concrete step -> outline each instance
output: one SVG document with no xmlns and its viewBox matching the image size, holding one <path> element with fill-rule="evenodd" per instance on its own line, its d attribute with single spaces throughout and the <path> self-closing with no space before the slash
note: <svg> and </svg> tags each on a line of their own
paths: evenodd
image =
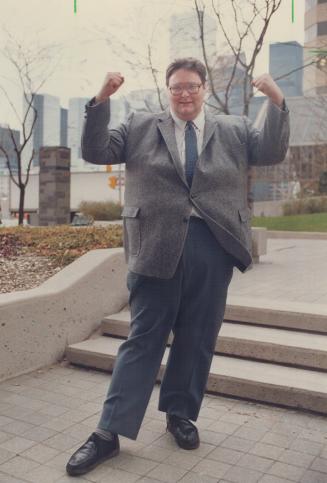
<svg viewBox="0 0 327 483">
<path fill-rule="evenodd" d="M 300 303 L 281 301 L 261 300 L 249 299 L 243 297 L 229 296 L 224 317 L 225 321 L 240 322 L 245 324 L 274 327 L 289 329 L 300 331 L 321 333 L 327 335 L 327 305 Z"/>
<path fill-rule="evenodd" d="M 327 414 L 327 377 L 326 373 L 274 364 L 215 355 L 213 359 L 206 390 L 217 394 L 240 397 L 252 400 L 266 402 L 315 411 Z M 121 339 L 102 336 L 97 339 L 89 340 L 69 346 L 66 353 L 68 360 L 75 364 L 104 370 L 112 372 L 118 349 L 122 341 Z M 158 376 L 159 381 L 162 376 L 169 352 L 167 347 Z"/>
<path fill-rule="evenodd" d="M 312 369 L 327 370 L 327 335 L 275 328 L 270 328 L 262 326 L 255 326 L 237 323 L 230 323 L 225 321 L 222 326 L 216 345 L 215 352 L 221 354 L 246 358 L 254 360 L 258 360 Z M 102 322 L 102 332 L 106 335 L 124 338 L 128 336 L 130 321 L 130 311 L 124 311 L 104 318 Z M 168 344 L 172 343 L 172 334 L 169 339 Z"/>
</svg>

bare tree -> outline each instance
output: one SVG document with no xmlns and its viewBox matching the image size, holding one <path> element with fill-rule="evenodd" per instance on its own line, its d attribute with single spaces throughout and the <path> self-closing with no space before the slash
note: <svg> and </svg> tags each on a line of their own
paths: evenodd
<svg viewBox="0 0 327 483">
<path fill-rule="evenodd" d="M 242 85 L 243 103 L 243 114 L 248 116 L 250 102 L 254 92 L 251 82 L 257 58 L 262 48 L 264 39 L 273 16 L 280 6 L 282 0 L 230 0 L 228 9 L 225 1 L 223 5 L 217 0 L 211 0 L 211 9 L 217 20 L 218 25 L 227 45 L 230 50 L 229 65 L 219 65 L 219 58 L 213 59 L 208 57 L 205 39 L 205 12 L 207 5 L 203 0 L 193 0 L 198 22 L 203 58 L 207 68 L 210 91 L 215 103 L 214 107 L 221 112 L 229 114 L 229 102 L 232 90 L 235 85 Z M 217 73 L 225 76 L 223 88 L 217 80 Z M 227 25 L 227 14 L 232 26 Z M 244 55 L 245 45 L 247 56 Z"/>
<path fill-rule="evenodd" d="M 23 96 L 23 111 L 21 115 L 12 95 L 9 94 L 8 81 L 14 81 L 3 76 L 1 78 L 0 90 L 10 107 L 18 123 L 21 134 L 20 142 L 15 135 L 15 130 L 8 125 L 6 126 L 12 146 L 0 138 L 0 151 L 5 158 L 7 167 L 11 181 L 16 185 L 19 190 L 19 225 L 23 224 L 25 196 L 26 187 L 29 181 L 30 171 L 35 154 L 33 148 L 24 163 L 23 154 L 27 153 L 30 148 L 30 143 L 37 119 L 37 111 L 34 105 L 35 96 L 40 90 L 57 66 L 55 54 L 58 52 L 58 45 L 53 44 L 44 46 L 33 45 L 29 46 L 18 41 L 10 33 L 6 31 L 7 37 L 7 42 L 5 46 L 1 51 L 2 55 L 7 62 L 8 68 L 12 68 L 15 76 L 15 82 Z M 11 153 L 14 153 L 15 163 L 10 162 Z"/>
</svg>

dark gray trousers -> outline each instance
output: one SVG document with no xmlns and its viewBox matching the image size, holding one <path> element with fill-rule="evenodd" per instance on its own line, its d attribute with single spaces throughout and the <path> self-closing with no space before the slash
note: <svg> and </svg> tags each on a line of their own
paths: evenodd
<svg viewBox="0 0 327 483">
<path fill-rule="evenodd" d="M 228 288 L 233 272 L 233 259 L 218 243 L 204 221 L 195 217 L 191 217 L 183 253 L 173 279 L 160 279 L 128 272 L 127 285 L 130 292 L 129 301 L 131 309 L 131 329 L 128 339 L 121 344 L 116 361 L 109 390 L 103 406 L 103 410 L 98 427 L 136 440 L 156 380 L 170 331 L 175 333 L 160 391 L 158 410 L 196 421 L 204 394 L 217 336 L 224 316 Z"/>
</svg>

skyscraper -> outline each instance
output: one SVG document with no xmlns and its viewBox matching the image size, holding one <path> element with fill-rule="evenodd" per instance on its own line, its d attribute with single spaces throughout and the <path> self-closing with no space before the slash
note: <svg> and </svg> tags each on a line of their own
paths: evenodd
<svg viewBox="0 0 327 483">
<path fill-rule="evenodd" d="M 200 33 L 199 24 L 196 11 L 173 15 L 170 20 L 170 61 L 183 57 L 194 57 L 203 61 L 203 52 L 200 37 Z M 203 19 L 204 31 L 204 43 L 209 64 L 213 63 L 216 56 L 217 48 L 216 38 L 217 34 L 217 25 L 214 19 L 208 15 L 204 15 Z M 203 15 L 203 11 L 199 13 Z"/>
<path fill-rule="evenodd" d="M 69 100 L 68 117 L 68 129 L 67 142 L 68 146 L 71 150 L 71 169 L 84 169 L 85 165 L 85 161 L 82 159 L 81 146 L 81 138 L 83 126 L 84 119 L 85 105 L 89 100 L 88 98 L 72 98 Z"/>
<path fill-rule="evenodd" d="M 302 69 L 292 72 L 298 68 L 301 68 L 303 64 L 303 48 L 297 41 L 292 41 L 290 42 L 279 42 L 270 44 L 269 51 L 269 72 L 273 78 L 277 78 L 291 72 L 288 76 L 276 81 L 277 83 L 282 90 L 285 96 L 301 96 L 303 92 L 303 71 Z"/>
<path fill-rule="evenodd" d="M 60 103 L 59 98 L 48 94 L 35 94 L 32 105 L 37 112 L 37 117 L 31 138 L 23 152 L 23 169 L 26 169 L 33 150 L 34 148 L 34 155 L 32 165 L 32 167 L 39 167 L 39 148 L 43 146 L 60 146 L 60 121 L 61 117 L 60 110 Z M 34 119 L 33 112 L 31 109 L 26 122 L 26 132 L 28 134 Z M 24 96 L 23 103 L 23 113 L 26 112 L 28 104 Z"/>
<path fill-rule="evenodd" d="M 326 49 L 327 41 L 327 0 L 306 0 L 305 23 L 305 64 L 317 54 L 311 50 L 320 49 Z M 314 66 L 311 66 L 305 69 L 304 76 L 304 90 L 305 94 L 327 94 L 327 64 L 323 59 L 322 62 Z"/>
</svg>

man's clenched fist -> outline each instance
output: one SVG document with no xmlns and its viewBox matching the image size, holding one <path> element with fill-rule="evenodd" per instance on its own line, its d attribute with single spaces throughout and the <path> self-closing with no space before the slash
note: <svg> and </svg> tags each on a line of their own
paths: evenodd
<svg viewBox="0 0 327 483">
<path fill-rule="evenodd" d="M 97 103 L 102 102 L 106 100 L 120 88 L 124 81 L 124 77 L 122 76 L 120 72 L 108 72 L 105 77 L 102 87 L 99 92 L 96 96 L 96 101 Z"/>
<path fill-rule="evenodd" d="M 271 99 L 271 101 L 280 106 L 282 105 L 284 97 L 283 93 L 279 87 L 270 75 L 271 74 L 263 74 L 252 81 L 252 85 L 258 89 L 261 92 Z"/>
</svg>

